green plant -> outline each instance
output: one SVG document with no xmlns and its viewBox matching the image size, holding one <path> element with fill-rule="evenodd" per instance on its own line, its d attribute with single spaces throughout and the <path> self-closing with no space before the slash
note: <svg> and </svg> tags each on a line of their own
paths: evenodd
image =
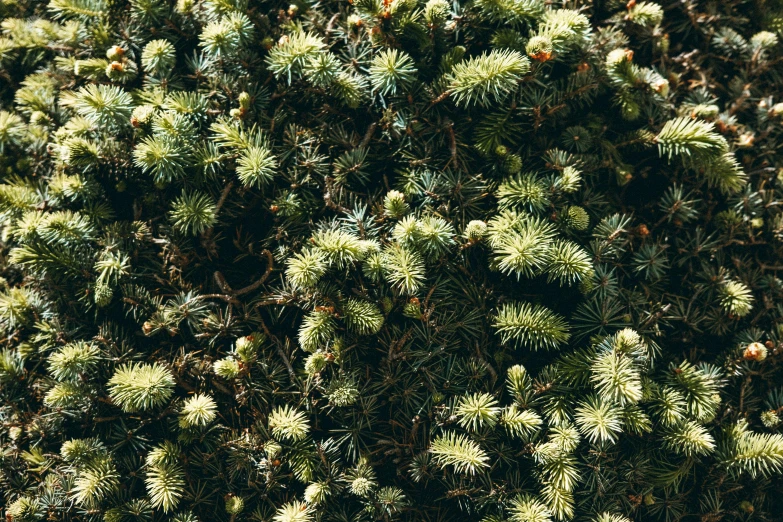
<svg viewBox="0 0 783 522">
<path fill-rule="evenodd" d="M 783 99 L 783 4 L 701 0 L 549 3 L 538 0 L 370 0 L 280 3 L 253 0 L 0 0 L 0 514 L 10 522 L 181 522 L 480 521 L 485 522 L 778 521 L 783 483 Z"/>
</svg>

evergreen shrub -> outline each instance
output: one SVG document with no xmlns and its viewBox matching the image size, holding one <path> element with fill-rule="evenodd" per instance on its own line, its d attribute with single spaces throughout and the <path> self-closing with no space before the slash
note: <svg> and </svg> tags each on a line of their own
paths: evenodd
<svg viewBox="0 0 783 522">
<path fill-rule="evenodd" d="M 0 0 L 0 513 L 9 522 L 453 522 L 783 521 L 783 4 L 778 0 L 571 0 L 291 0 Z"/>
</svg>

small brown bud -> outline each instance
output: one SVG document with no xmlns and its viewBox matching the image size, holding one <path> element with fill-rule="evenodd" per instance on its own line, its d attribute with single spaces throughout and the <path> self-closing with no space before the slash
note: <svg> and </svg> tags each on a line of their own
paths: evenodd
<svg viewBox="0 0 783 522">
<path fill-rule="evenodd" d="M 545 62 L 551 59 L 552 55 L 552 53 L 547 51 L 540 51 L 540 52 L 532 54 L 529 56 L 534 60 L 540 62 Z"/>
</svg>

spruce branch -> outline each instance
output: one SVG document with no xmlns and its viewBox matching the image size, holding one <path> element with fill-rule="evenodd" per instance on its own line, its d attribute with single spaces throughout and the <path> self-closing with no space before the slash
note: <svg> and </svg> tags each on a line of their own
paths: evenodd
<svg viewBox="0 0 783 522">
<path fill-rule="evenodd" d="M 457 105 L 465 107 L 473 105 L 485 106 L 500 103 L 516 88 L 517 84 L 530 69 L 530 62 L 518 52 L 506 50 L 500 51 L 494 50 L 482 55 L 454 65 L 448 77 L 449 81 L 449 92 Z"/>
<path fill-rule="evenodd" d="M 542 306 L 528 303 L 512 303 L 500 306 L 493 325 L 500 335 L 503 343 L 511 343 L 517 346 L 525 346 L 534 350 L 545 349 L 555 349 L 567 342 L 570 337 L 570 327 L 563 317 Z"/>
<path fill-rule="evenodd" d="M 441 467 L 452 466 L 455 472 L 461 474 L 476 474 L 481 468 L 488 467 L 488 463 L 489 458 L 477 443 L 469 439 L 466 435 L 451 432 L 444 435 L 441 435 L 433 441 L 429 451 L 431 452 L 436 463 Z"/>
<path fill-rule="evenodd" d="M 129 363 L 118 368 L 108 383 L 109 393 L 112 400 L 125 411 L 131 412 L 149 409 L 163 405 L 172 396 L 175 383 L 173 375 L 169 370 L 156 363 L 151 364 L 141 363 Z"/>
</svg>

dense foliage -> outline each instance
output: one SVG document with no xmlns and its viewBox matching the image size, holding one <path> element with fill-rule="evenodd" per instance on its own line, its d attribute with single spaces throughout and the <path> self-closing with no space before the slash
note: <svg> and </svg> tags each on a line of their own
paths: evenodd
<svg viewBox="0 0 783 522">
<path fill-rule="evenodd" d="M 204 522 L 482 521 L 486 522 L 783 520 L 783 4 L 762 0 L 605 1 L 481 0 L 294 0 L 293 4 L 251 0 L 0 0 L 0 505 L 7 521 Z"/>
</svg>

